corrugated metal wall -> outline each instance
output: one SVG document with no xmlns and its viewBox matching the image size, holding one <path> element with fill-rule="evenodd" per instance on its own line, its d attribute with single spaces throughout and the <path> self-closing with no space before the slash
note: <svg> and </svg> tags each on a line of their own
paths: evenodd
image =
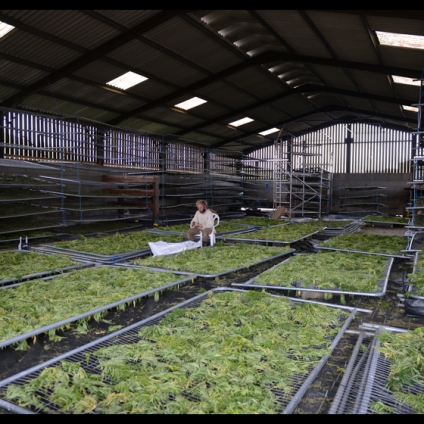
<svg viewBox="0 0 424 424">
<path fill-rule="evenodd" d="M 213 151 L 177 143 L 168 142 L 156 135 L 119 132 L 114 130 L 100 131 L 96 126 L 71 121 L 67 119 L 46 117 L 34 114 L 14 112 L 3 113 L 2 128 L 2 157 L 15 159 L 53 161 L 75 161 L 87 163 L 100 163 L 106 166 L 114 166 L 153 170 L 166 170 L 201 173 L 205 172 L 238 176 L 248 179 L 274 179 L 274 164 L 281 159 L 290 159 L 293 169 L 321 167 L 330 172 L 337 173 L 411 173 L 411 158 L 417 154 L 423 154 L 423 149 L 415 145 L 414 134 L 362 123 L 339 124 L 299 137 L 283 140 L 275 140 L 282 145 L 277 149 L 273 146 L 267 146 L 248 155 L 230 155 L 224 151 Z"/>
</svg>

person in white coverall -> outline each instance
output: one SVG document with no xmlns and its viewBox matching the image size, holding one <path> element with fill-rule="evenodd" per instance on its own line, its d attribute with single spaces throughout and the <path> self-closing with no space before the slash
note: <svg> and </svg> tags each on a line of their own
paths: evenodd
<svg viewBox="0 0 424 424">
<path fill-rule="evenodd" d="M 214 226 L 213 211 L 207 208 L 207 201 L 199 199 L 196 203 L 197 210 L 190 224 L 190 228 L 187 232 L 187 236 L 188 240 L 193 241 L 195 240 L 195 235 L 202 233 L 202 241 L 205 242 L 209 240 L 209 236 L 212 232 Z"/>
</svg>

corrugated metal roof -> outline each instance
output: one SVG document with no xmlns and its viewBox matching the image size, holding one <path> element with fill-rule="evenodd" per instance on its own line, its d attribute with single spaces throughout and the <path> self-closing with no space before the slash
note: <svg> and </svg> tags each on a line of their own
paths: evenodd
<svg viewBox="0 0 424 424">
<path fill-rule="evenodd" d="M 381 46 L 376 40 L 374 30 L 424 35 L 423 11 L 298 10 L 0 10 L 0 20 L 16 27 L 0 40 L 0 107 L 76 116 L 101 123 L 167 135 L 174 140 L 195 145 L 205 143 L 232 150 L 236 147 L 247 152 L 273 142 L 274 134 L 261 138 L 256 132 L 273 127 L 282 128 L 280 136 L 301 135 L 325 123 L 376 120 L 383 126 L 402 127 L 412 132 L 417 128 L 417 114 L 402 111 L 401 104 L 411 105 L 418 102 L 419 87 L 404 86 L 391 81 L 391 75 L 396 73 L 418 79 L 423 75 L 423 50 Z M 128 71 L 139 73 L 147 77 L 146 81 L 125 91 L 112 89 L 105 83 Z M 183 113 L 173 111 L 173 105 L 192 96 L 203 97 L 208 103 Z M 234 130 L 227 127 L 227 123 L 245 116 L 255 120 Z"/>
</svg>

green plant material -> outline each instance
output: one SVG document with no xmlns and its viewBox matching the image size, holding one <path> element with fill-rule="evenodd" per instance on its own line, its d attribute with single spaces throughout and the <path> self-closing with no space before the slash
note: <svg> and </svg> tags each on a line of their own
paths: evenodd
<svg viewBox="0 0 424 424">
<path fill-rule="evenodd" d="M 16 232 L 12 234 L 4 234 L 0 235 L 0 240 L 5 241 L 10 240 L 10 243 L 5 243 L 8 245 L 13 244 L 11 243 L 15 244 L 16 240 L 19 240 L 19 237 L 26 237 L 26 235 L 29 239 L 37 237 L 47 237 L 56 236 L 57 234 L 53 232 L 49 231 L 29 231 L 25 232 Z M 17 241 L 16 245 L 16 247 L 18 243 Z"/>
<path fill-rule="evenodd" d="M 119 233 L 109 236 L 96 236 L 88 238 L 84 237 L 80 240 L 65 241 L 54 243 L 53 246 L 68 249 L 98 254 L 116 254 L 149 248 L 148 242 L 164 241 L 167 242 L 181 242 L 186 240 L 186 237 L 181 235 L 170 235 L 166 236 L 162 235 L 152 234 L 144 231 L 123 234 Z"/>
<path fill-rule="evenodd" d="M 279 225 L 287 224 L 289 221 L 281 219 L 276 219 L 264 217 L 254 216 L 248 216 L 246 217 L 235 219 L 231 219 L 230 223 L 231 222 L 242 224 L 257 226 L 265 227 Z"/>
<path fill-rule="evenodd" d="M 263 240 L 287 242 L 295 241 L 301 238 L 318 231 L 322 231 L 326 225 L 325 225 L 324 221 L 314 221 L 298 223 L 293 223 L 286 225 L 264 228 L 244 234 L 232 234 L 227 237 L 233 239 L 246 239 Z"/>
<path fill-rule="evenodd" d="M 407 242 L 404 236 L 387 235 L 373 234 L 355 233 L 353 234 L 342 234 L 331 238 L 319 244 L 323 247 L 333 248 L 347 250 L 353 250 L 372 253 L 391 254 L 400 254 L 406 247 Z"/>
<path fill-rule="evenodd" d="M 59 254 L 53 254 L 45 255 L 32 252 L 10 251 L 0 252 L 0 281 L 15 278 L 19 280 L 24 276 L 41 272 L 46 271 L 56 272 L 66 267 L 78 265 L 81 265 L 81 263 Z"/>
<path fill-rule="evenodd" d="M 168 269 L 178 271 L 185 271 L 200 274 L 218 274 L 225 271 L 234 270 L 243 267 L 248 267 L 258 262 L 283 253 L 289 248 L 259 246 L 240 243 L 228 246 L 221 241 L 216 243 L 213 248 L 201 248 L 184 251 L 174 255 L 164 255 L 137 259 L 133 260 L 134 264 L 152 267 Z"/>
<path fill-rule="evenodd" d="M 235 224 L 231 222 L 223 222 L 222 220 L 216 228 L 216 232 L 225 232 L 237 230 L 242 230 L 246 229 L 246 227 L 242 225 L 238 224 Z M 169 226 L 160 227 L 157 229 L 164 231 L 169 231 L 180 232 L 185 236 L 190 227 L 190 223 L 185 223 L 187 224 L 181 224 Z"/>
<path fill-rule="evenodd" d="M 283 409 L 274 391 L 278 390 L 281 401 L 286 403 L 292 399 L 299 378 L 306 378 L 324 355 L 328 355 L 332 340 L 349 314 L 345 311 L 316 304 L 304 303 L 292 306 L 286 297 L 273 297 L 264 292 L 231 292 L 211 294 L 197 307 L 177 308 L 156 324 L 141 327 L 139 333 L 141 340 L 136 343 L 112 345 L 87 354 L 87 360 L 93 355 L 99 362 L 97 373 L 88 373 L 82 368 L 83 362 L 69 362 L 63 359 L 59 364 L 44 369 L 39 376 L 20 386 L 8 385 L 6 397 L 22 406 L 44 408 L 39 399 L 45 392 L 61 413 L 84 413 L 205 414 L 277 414 Z"/>
<path fill-rule="evenodd" d="M 413 273 L 408 273 L 407 275 L 409 283 L 414 285 L 414 290 L 405 292 L 406 297 L 410 297 L 411 295 L 420 296 L 424 296 L 424 260 L 422 256 L 418 252 L 418 258 Z"/>
<path fill-rule="evenodd" d="M 379 402 L 371 402 L 369 405 L 369 406 L 371 410 L 378 414 L 390 414 L 394 413 L 395 409 L 395 408 L 384 404 L 382 401 L 377 401 Z"/>
<path fill-rule="evenodd" d="M 408 224 L 409 220 L 408 218 L 391 216 L 379 216 L 369 215 L 367 216 L 362 218 L 362 221 L 369 221 L 387 223 L 401 223 Z"/>
<path fill-rule="evenodd" d="M 424 389 L 424 327 L 420 327 L 411 331 L 400 333 L 395 333 L 387 331 L 383 331 L 377 336 L 382 345 L 374 347 L 390 362 L 390 372 L 386 383 L 386 387 L 393 392 L 394 397 L 401 403 L 405 403 L 415 410 L 417 414 L 424 414 L 424 395 L 422 391 L 413 390 L 409 390 L 409 387 L 415 385 Z"/>
<path fill-rule="evenodd" d="M 299 254 L 291 257 L 286 261 L 262 273 L 255 278 L 255 283 L 263 285 L 290 287 L 314 288 L 355 292 L 372 293 L 379 290 L 378 283 L 384 276 L 384 272 L 388 262 L 387 258 L 379 256 L 364 255 L 360 253 L 345 253 L 337 251 L 314 254 Z"/>
<path fill-rule="evenodd" d="M 108 327 L 108 332 L 111 332 L 116 331 L 124 327 L 121 325 L 112 325 Z"/>
<path fill-rule="evenodd" d="M 133 269 L 122 267 L 100 267 L 98 268 L 88 268 L 65 274 L 47 281 L 39 279 L 2 291 L 0 299 L 0 341 L 4 341 L 39 328 L 70 318 L 103 306 L 171 283 L 183 279 L 176 274 L 142 269 Z M 88 319 L 78 321 L 78 331 L 86 332 Z M 97 316 L 97 320 L 106 313 L 107 311 Z M 54 329 L 50 335 L 54 335 L 58 329 Z"/>
</svg>

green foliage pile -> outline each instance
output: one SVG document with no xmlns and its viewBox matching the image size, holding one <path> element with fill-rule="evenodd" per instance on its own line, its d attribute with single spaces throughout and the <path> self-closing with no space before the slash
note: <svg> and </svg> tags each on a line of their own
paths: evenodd
<svg viewBox="0 0 424 424">
<path fill-rule="evenodd" d="M 265 227 L 269 226 L 282 225 L 288 223 L 288 221 L 286 220 L 269 218 L 265 217 L 253 216 L 249 216 L 245 217 L 236 219 L 231 219 L 231 222 L 242 224 Z"/>
<path fill-rule="evenodd" d="M 228 236 L 228 238 L 237 239 L 246 239 L 263 240 L 287 242 L 295 241 L 312 233 L 323 230 L 326 225 L 321 221 L 308 221 L 310 222 L 295 223 L 281 226 L 264 228 L 244 234 L 232 234 Z"/>
<path fill-rule="evenodd" d="M 222 242 L 217 242 L 213 248 L 206 247 L 184 251 L 174 255 L 164 255 L 137 259 L 132 262 L 138 265 L 168 269 L 178 271 L 186 271 L 201 274 L 209 274 L 213 275 L 221 273 L 225 271 L 237 269 L 241 267 L 248 267 L 263 260 L 280 254 L 288 250 L 288 248 L 260 246 L 238 243 L 233 245 L 227 246 Z"/>
<path fill-rule="evenodd" d="M 5 251 L 0 253 L 0 281 L 15 278 L 19 279 L 23 276 L 45 271 L 56 271 L 66 267 L 80 264 L 80 263 L 69 258 L 58 254 L 51 254 L 47 255 L 30 252 L 12 251 Z"/>
<path fill-rule="evenodd" d="M 48 281 L 37 279 L 19 286 L 3 290 L 0 299 L 0 341 L 4 341 L 39 328 L 58 322 L 106 305 L 182 279 L 182 277 L 171 273 L 120 267 L 100 267 L 98 268 L 88 268 L 65 274 Z M 59 328 L 48 333 L 53 340 Z M 27 342 L 19 344 L 18 349 L 27 349 Z M 89 319 L 81 321 L 80 325 L 86 326 Z M 97 320 L 101 319 L 101 315 L 93 317 Z M 71 328 L 70 324 L 64 328 Z"/>
<path fill-rule="evenodd" d="M 378 283 L 384 276 L 384 272 L 388 262 L 386 257 L 366 255 L 359 253 L 344 253 L 336 251 L 316 254 L 301 254 L 293 256 L 288 260 L 262 273 L 255 278 L 255 283 L 263 285 L 270 285 L 286 287 L 291 287 L 292 283 L 296 283 L 296 287 L 335 290 L 354 292 L 372 293 L 378 291 Z"/>
<path fill-rule="evenodd" d="M 369 215 L 367 216 L 362 218 L 362 221 L 369 221 L 387 223 L 401 223 L 408 224 L 409 220 L 410 219 L 402 217 L 386 216 L 377 216 Z"/>
<path fill-rule="evenodd" d="M 109 236 L 96 236 L 88 238 L 81 235 L 82 239 L 78 240 L 65 241 L 54 243 L 53 246 L 72 250 L 92 253 L 109 255 L 135 251 L 149 248 L 148 242 L 166 241 L 164 242 L 179 242 L 186 241 L 186 237 L 181 235 L 166 235 L 168 236 L 154 234 L 143 231 L 123 234 L 119 233 Z"/>
<path fill-rule="evenodd" d="M 407 244 L 406 238 L 402 236 L 374 234 L 356 233 L 351 234 L 344 234 L 333 237 L 320 244 L 323 247 L 325 247 L 348 250 L 353 250 L 372 253 L 391 254 L 401 254 L 400 251 L 405 249 Z"/>
<path fill-rule="evenodd" d="M 409 283 L 415 286 L 414 290 L 406 293 L 406 296 L 414 295 L 419 296 L 424 296 L 424 258 L 419 254 L 418 259 L 413 273 L 410 273 L 407 275 Z"/>
<path fill-rule="evenodd" d="M 299 378 L 306 378 L 324 355 L 329 355 L 331 343 L 348 313 L 339 309 L 303 302 L 292 307 L 286 297 L 275 297 L 263 292 L 248 291 L 211 294 L 196 308 L 179 308 L 172 311 L 158 324 L 141 327 L 139 342 L 105 347 L 86 355 L 87 361 L 92 355 L 100 361 L 95 374 L 84 371 L 82 362 L 61 361 L 58 365 L 45 368 L 38 377 L 22 385 L 10 384 L 7 389 L 7 398 L 23 407 L 34 407 L 49 413 L 49 408 L 39 400 L 46 397 L 58 407 L 60 413 L 141 414 L 278 414 L 295 394 Z M 275 390 L 282 396 L 278 400 Z"/>
<path fill-rule="evenodd" d="M 393 394 L 400 404 L 407 404 L 418 414 L 424 414 L 424 327 L 419 327 L 414 330 L 402 333 L 394 333 L 386 331 L 382 331 L 378 337 L 382 345 L 376 348 L 386 359 L 390 361 L 390 371 L 386 386 Z M 422 389 L 408 390 L 408 388 L 414 385 Z M 386 409 L 383 413 L 388 413 L 387 408 L 392 409 L 394 408 L 386 405 Z M 380 405 L 371 405 L 372 408 L 378 407 Z M 384 400 L 380 401 L 384 404 Z"/>
<path fill-rule="evenodd" d="M 235 224 L 231 222 L 223 222 L 222 220 L 216 228 L 216 232 L 226 232 L 228 231 L 243 230 L 247 228 L 239 224 Z M 180 232 L 185 236 L 190 227 L 190 223 L 186 223 L 188 224 L 180 224 L 168 226 L 160 227 L 157 229 L 164 231 L 169 231 Z"/>
</svg>

